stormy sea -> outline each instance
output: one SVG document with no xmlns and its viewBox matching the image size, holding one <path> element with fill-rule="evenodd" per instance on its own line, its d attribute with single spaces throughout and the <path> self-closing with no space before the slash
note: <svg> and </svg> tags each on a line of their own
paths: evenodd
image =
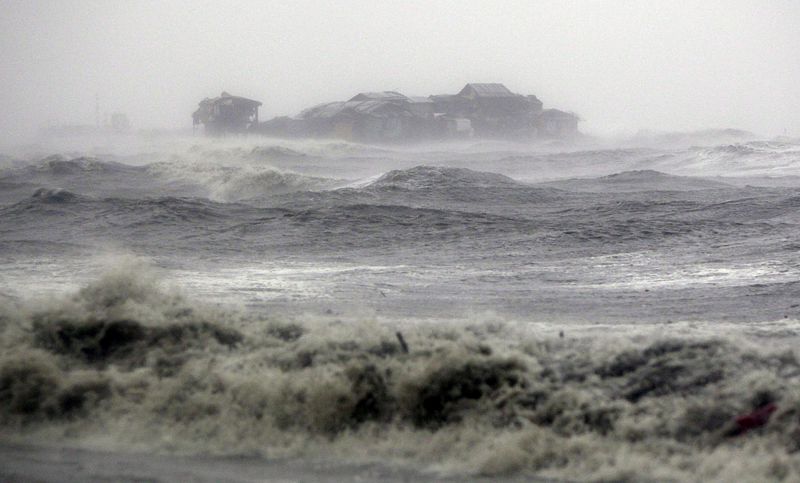
<svg viewBox="0 0 800 483">
<path fill-rule="evenodd" d="M 44 143 L 0 155 L 0 480 L 30 481 L 410 481 L 480 479 L 526 481 L 800 481 L 800 140 L 764 139 L 723 132 L 577 144 L 480 141 L 400 147 L 260 138 L 140 138 L 88 143 Z"/>
</svg>

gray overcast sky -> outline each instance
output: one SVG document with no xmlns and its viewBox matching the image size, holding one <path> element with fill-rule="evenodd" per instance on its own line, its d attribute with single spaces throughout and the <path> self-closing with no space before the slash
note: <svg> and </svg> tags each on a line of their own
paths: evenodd
<svg viewBox="0 0 800 483">
<path fill-rule="evenodd" d="M 7 143 L 49 122 L 94 124 L 96 94 L 104 111 L 125 111 L 138 128 L 190 126 L 190 114 L 199 100 L 224 90 L 263 101 L 262 118 L 294 113 L 313 103 L 348 98 L 359 91 L 397 89 L 408 95 L 457 92 L 466 82 L 502 82 L 516 92 L 537 94 L 546 105 L 580 113 L 585 131 L 600 133 L 639 129 L 686 130 L 708 127 L 738 127 L 769 135 L 800 133 L 800 0 L 750 1 L 473 1 L 224 1 L 0 1 L 0 49 L 2 56 L 0 128 Z"/>
</svg>

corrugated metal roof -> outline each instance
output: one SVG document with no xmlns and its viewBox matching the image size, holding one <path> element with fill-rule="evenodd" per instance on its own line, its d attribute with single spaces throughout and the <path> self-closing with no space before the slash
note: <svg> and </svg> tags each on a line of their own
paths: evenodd
<svg viewBox="0 0 800 483">
<path fill-rule="evenodd" d="M 262 106 L 262 103 L 258 101 L 238 96 L 233 96 L 228 93 L 223 91 L 219 97 L 211 98 L 207 98 L 200 102 L 199 105 L 212 105 L 217 104 L 223 102 L 234 102 L 250 104 L 254 104 L 258 106 Z"/>
<path fill-rule="evenodd" d="M 305 119 L 329 119 L 344 114 L 350 113 L 358 115 L 366 115 L 379 117 L 395 115 L 406 116 L 413 115 L 406 108 L 394 102 L 379 100 L 368 100 L 364 101 L 358 101 L 336 102 L 321 104 L 307 109 L 301 112 L 297 117 Z"/>
<path fill-rule="evenodd" d="M 470 83 L 463 88 L 460 94 L 467 93 L 464 91 L 473 90 L 478 97 L 516 97 L 517 95 L 512 92 L 501 83 Z"/>
<path fill-rule="evenodd" d="M 350 101 L 382 100 L 385 101 L 408 101 L 408 97 L 407 97 L 400 93 L 395 91 L 382 91 L 378 92 L 364 92 L 360 93 L 353 97 Z"/>
<path fill-rule="evenodd" d="M 370 100 L 366 101 L 352 101 L 347 103 L 349 109 L 358 114 L 363 114 L 380 117 L 383 116 L 398 115 L 402 116 L 411 115 L 405 108 L 392 102 L 383 100 Z"/>
</svg>

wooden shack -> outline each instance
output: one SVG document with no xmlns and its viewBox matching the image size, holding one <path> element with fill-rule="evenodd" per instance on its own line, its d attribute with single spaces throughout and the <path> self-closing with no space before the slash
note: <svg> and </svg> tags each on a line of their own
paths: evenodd
<svg viewBox="0 0 800 483">
<path fill-rule="evenodd" d="M 537 104 L 525 96 L 513 92 L 501 83 L 469 83 L 457 94 L 460 98 L 469 100 L 471 107 L 468 113 L 461 112 L 456 114 L 469 118 L 477 136 L 504 137 L 519 137 L 532 135 L 533 131 L 532 122 L 537 110 L 541 110 L 541 103 Z"/>
<path fill-rule="evenodd" d="M 220 96 L 215 98 L 206 98 L 198 104 L 198 108 L 192 115 L 194 126 L 203 125 L 207 135 L 222 135 L 234 133 L 243 133 L 258 125 L 258 110 L 262 103 L 251 99 L 231 95 L 223 91 Z"/>
</svg>

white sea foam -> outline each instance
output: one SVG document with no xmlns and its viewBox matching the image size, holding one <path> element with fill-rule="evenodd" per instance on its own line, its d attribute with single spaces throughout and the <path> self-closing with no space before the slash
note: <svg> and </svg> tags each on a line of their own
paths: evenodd
<svg viewBox="0 0 800 483">
<path fill-rule="evenodd" d="M 195 302 L 163 284 L 158 273 L 130 257 L 76 293 L 42 306 L 20 305 L 1 310 L 3 358 L 0 362 L 0 416 L 6 437 L 90 444 L 97 440 L 110 447 L 211 454 L 253 454 L 367 461 L 407 465 L 440 475 L 498 475 L 521 472 L 541 477 L 611 480 L 640 477 L 644 467 L 653 478 L 723 480 L 736 474 L 740 481 L 798 478 L 800 469 L 795 457 L 798 422 L 800 367 L 795 349 L 798 336 L 795 320 L 752 325 L 704 323 L 635 326 L 559 326 L 489 316 L 445 323 L 316 315 L 290 318 L 214 310 Z M 734 417 L 771 402 L 779 408 L 764 427 L 738 436 Z M 405 354 L 394 332 L 400 330 L 410 350 Z M 740 461 L 733 470 L 725 461 Z"/>
</svg>

